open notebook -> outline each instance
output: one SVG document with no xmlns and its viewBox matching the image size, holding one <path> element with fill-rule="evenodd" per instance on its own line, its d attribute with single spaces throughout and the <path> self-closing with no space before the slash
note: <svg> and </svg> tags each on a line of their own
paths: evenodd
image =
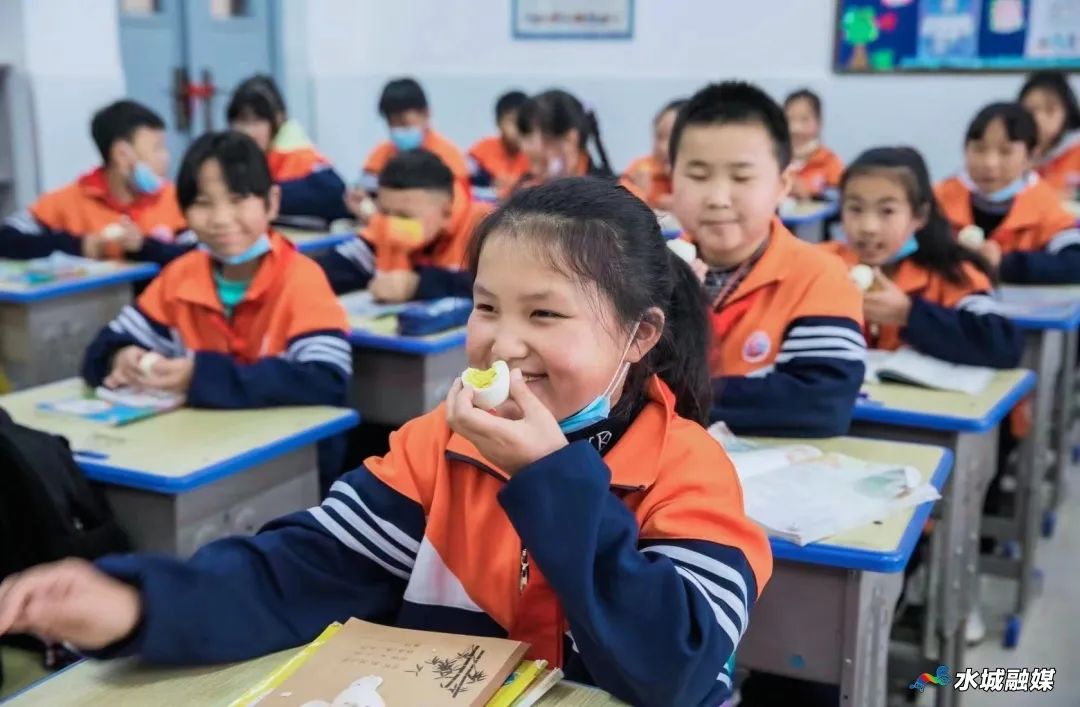
<svg viewBox="0 0 1080 707">
<path fill-rule="evenodd" d="M 44 412 L 80 417 L 87 420 L 113 426 L 119 426 L 145 419 L 177 409 L 183 405 L 184 397 L 175 394 L 153 391 L 141 391 L 130 388 L 110 389 L 103 386 L 88 391 L 80 397 L 38 403 L 38 408 Z"/>
<path fill-rule="evenodd" d="M 835 453 L 823 453 L 810 445 L 798 444 L 770 447 L 759 445 L 734 437 L 721 422 L 709 428 L 710 434 L 724 445 L 736 469 L 742 486 L 746 514 L 772 535 L 802 546 L 887 517 L 898 512 L 941 497 L 931 484 L 923 482 L 919 471 L 903 464 L 889 465 L 874 463 Z"/>
<path fill-rule="evenodd" d="M 512 640 L 438 633 L 383 626 L 351 618 L 344 624 L 332 624 L 323 634 L 276 671 L 232 703 L 231 707 L 245 707 L 256 704 L 260 707 L 409 707 L 421 705 L 429 707 L 520 707 L 533 704 L 561 679 L 561 670 L 549 670 L 543 661 L 521 661 L 529 645 Z"/>
<path fill-rule="evenodd" d="M 894 382 L 971 395 L 980 395 L 986 388 L 994 377 L 994 369 L 948 363 L 919 353 L 909 348 L 902 348 L 895 351 L 872 350 L 867 353 L 865 381 L 869 383 Z"/>
</svg>

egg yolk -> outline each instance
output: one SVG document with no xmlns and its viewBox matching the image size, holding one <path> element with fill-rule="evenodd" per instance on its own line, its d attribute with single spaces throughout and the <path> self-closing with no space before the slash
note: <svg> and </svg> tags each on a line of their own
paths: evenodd
<svg viewBox="0 0 1080 707">
<path fill-rule="evenodd" d="M 473 369 L 467 370 L 463 376 L 464 381 L 476 389 L 485 389 L 490 387 L 494 382 L 497 374 L 496 369 L 493 367 L 485 370 Z"/>
</svg>

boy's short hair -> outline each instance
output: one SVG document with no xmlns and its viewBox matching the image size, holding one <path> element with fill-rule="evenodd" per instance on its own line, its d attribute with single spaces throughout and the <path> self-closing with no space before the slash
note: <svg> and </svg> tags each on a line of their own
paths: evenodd
<svg viewBox="0 0 1080 707">
<path fill-rule="evenodd" d="M 138 128 L 146 128 L 157 130 L 165 130 L 165 123 L 159 115 L 142 104 L 129 100 L 120 100 L 101 109 L 94 114 L 91 123 L 91 132 L 92 138 L 104 162 L 108 162 L 110 149 L 117 141 L 130 140 Z"/>
<path fill-rule="evenodd" d="M 672 132 L 669 150 L 671 161 L 675 162 L 681 137 L 686 127 L 698 125 L 758 124 L 765 128 L 773 143 L 775 156 L 781 170 L 785 170 L 791 160 L 792 152 L 790 136 L 787 121 L 782 108 L 767 94 L 755 85 L 739 81 L 729 81 L 721 83 L 708 85 L 694 94 L 679 112 Z"/>
<path fill-rule="evenodd" d="M 388 161 L 379 176 L 378 184 L 380 188 L 393 189 L 420 189 L 441 192 L 453 197 L 454 174 L 438 156 L 424 148 L 400 152 Z"/>
<path fill-rule="evenodd" d="M 822 109 L 820 97 L 814 92 L 807 88 L 801 88 L 788 94 L 784 100 L 783 107 L 786 108 L 796 101 L 800 100 L 804 100 L 809 103 L 814 114 L 820 121 Z"/>
<path fill-rule="evenodd" d="M 278 115 L 286 113 L 284 100 L 273 78 L 264 74 L 256 74 L 246 79 L 239 84 L 234 91 L 227 108 L 227 120 L 231 122 L 250 116 L 276 124 L 278 119 Z"/>
<path fill-rule="evenodd" d="M 1023 142 L 1026 146 L 1029 152 L 1035 149 L 1038 137 L 1037 125 L 1033 117 L 1020 103 L 1010 102 L 995 102 L 984 107 L 978 112 L 969 125 L 965 135 L 965 145 L 970 142 L 982 139 L 986 131 L 992 122 L 999 119 L 1003 122 L 1009 140 Z"/>
<path fill-rule="evenodd" d="M 379 112 L 385 119 L 411 110 L 423 111 L 428 109 L 428 104 L 426 96 L 420 84 L 414 79 L 410 77 L 392 79 L 383 88 L 378 105 Z"/>
<path fill-rule="evenodd" d="M 182 210 L 188 209 L 196 200 L 198 193 L 198 174 L 202 166 L 209 160 L 216 160 L 219 164 L 228 188 L 232 193 L 242 196 L 255 196 L 267 199 L 273 183 L 264 153 L 250 136 L 234 131 L 205 133 L 192 143 L 183 156 L 176 182 L 177 199 Z"/>
<path fill-rule="evenodd" d="M 498 98 L 495 107 L 495 112 L 496 122 L 500 121 L 507 114 L 519 110 L 528 98 L 527 94 L 518 90 L 514 90 L 505 93 Z"/>
</svg>

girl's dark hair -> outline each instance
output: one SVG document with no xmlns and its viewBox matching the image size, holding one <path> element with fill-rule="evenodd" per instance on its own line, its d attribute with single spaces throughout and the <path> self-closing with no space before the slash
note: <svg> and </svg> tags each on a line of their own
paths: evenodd
<svg viewBox="0 0 1080 707">
<path fill-rule="evenodd" d="M 658 123 L 663 116 L 670 111 L 675 111 L 677 114 L 688 102 L 688 98 L 678 98 L 670 101 L 659 110 L 654 117 L 653 122 L 654 126 Z"/>
<path fill-rule="evenodd" d="M 785 109 L 797 100 L 805 100 L 810 104 L 812 111 L 820 122 L 822 109 L 820 97 L 814 92 L 806 88 L 801 88 L 791 93 L 784 99 L 783 106 Z"/>
<path fill-rule="evenodd" d="M 667 248 L 654 213 L 644 203 L 608 179 L 571 176 L 519 191 L 478 225 L 471 240 L 468 256 L 469 267 L 475 274 L 483 246 L 491 235 L 531 242 L 554 269 L 567 272 L 611 302 L 620 327 L 628 331 L 655 306 L 664 312 L 665 322 L 660 340 L 644 359 L 630 368 L 623 394 L 613 413 L 622 414 L 640 398 L 649 376 L 657 373 L 676 394 L 676 411 L 684 417 L 706 425 L 712 397 L 707 359 L 710 331 L 702 287 L 688 265 Z"/>
<path fill-rule="evenodd" d="M 903 186 L 913 213 L 926 217 L 926 224 L 914 234 L 919 248 L 911 257 L 917 263 L 928 269 L 939 273 L 953 283 L 962 285 L 969 284 L 962 267 L 963 262 L 970 262 L 993 280 L 995 275 L 988 262 L 980 255 L 960 245 L 953 236 L 951 227 L 941 212 L 936 201 L 926 163 L 918 151 L 909 146 L 872 148 L 860 154 L 845 170 L 840 183 L 841 200 L 848 183 L 854 178 L 867 175 L 890 176 Z"/>
<path fill-rule="evenodd" d="M 275 133 L 280 126 L 281 119 L 287 112 L 283 98 L 274 80 L 269 75 L 257 74 L 242 81 L 233 92 L 226 113 L 229 123 L 244 118 L 252 117 L 270 122 Z"/>
<path fill-rule="evenodd" d="M 196 200 L 198 193 L 198 174 L 203 164 L 210 160 L 216 160 L 219 164 L 228 188 L 232 193 L 242 196 L 256 196 L 266 199 L 273 184 L 264 153 L 250 136 L 234 131 L 205 133 L 192 143 L 183 156 L 176 182 L 177 198 L 182 211 L 188 209 Z"/>
<path fill-rule="evenodd" d="M 1000 119 L 1003 123 L 1009 140 L 1023 142 L 1027 147 L 1029 152 L 1034 150 L 1037 143 L 1037 127 L 1033 117 L 1021 104 L 1013 102 L 995 102 L 984 107 L 975 116 L 969 126 L 965 135 L 965 144 L 982 139 L 991 123 Z"/>
<path fill-rule="evenodd" d="M 1040 71 L 1031 74 L 1024 83 L 1019 93 L 1018 100 L 1022 102 L 1028 94 L 1035 90 L 1043 90 L 1048 91 L 1056 95 L 1064 107 L 1065 113 L 1065 120 L 1062 131 L 1051 142 L 1050 147 L 1056 146 L 1067 131 L 1080 129 L 1080 103 L 1065 74 L 1059 71 Z"/>
<path fill-rule="evenodd" d="M 579 148 L 585 151 L 591 138 L 597 154 L 595 162 L 606 176 L 614 176 L 605 148 L 601 140 L 599 125 L 594 111 L 586 109 L 580 100 L 571 94 L 561 89 L 552 89 L 529 98 L 518 110 L 517 125 L 522 135 L 529 135 L 535 130 L 539 130 L 541 134 L 559 137 L 566 136 L 573 128 L 579 132 Z"/>
</svg>

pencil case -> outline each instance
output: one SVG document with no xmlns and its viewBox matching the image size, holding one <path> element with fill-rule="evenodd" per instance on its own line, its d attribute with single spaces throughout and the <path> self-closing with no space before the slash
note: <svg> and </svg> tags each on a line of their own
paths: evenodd
<svg viewBox="0 0 1080 707">
<path fill-rule="evenodd" d="M 428 302 L 410 305 L 398 313 L 398 333 L 403 336 L 424 336 L 463 326 L 466 322 L 472 310 L 472 300 L 467 298 L 446 297 Z"/>
</svg>

